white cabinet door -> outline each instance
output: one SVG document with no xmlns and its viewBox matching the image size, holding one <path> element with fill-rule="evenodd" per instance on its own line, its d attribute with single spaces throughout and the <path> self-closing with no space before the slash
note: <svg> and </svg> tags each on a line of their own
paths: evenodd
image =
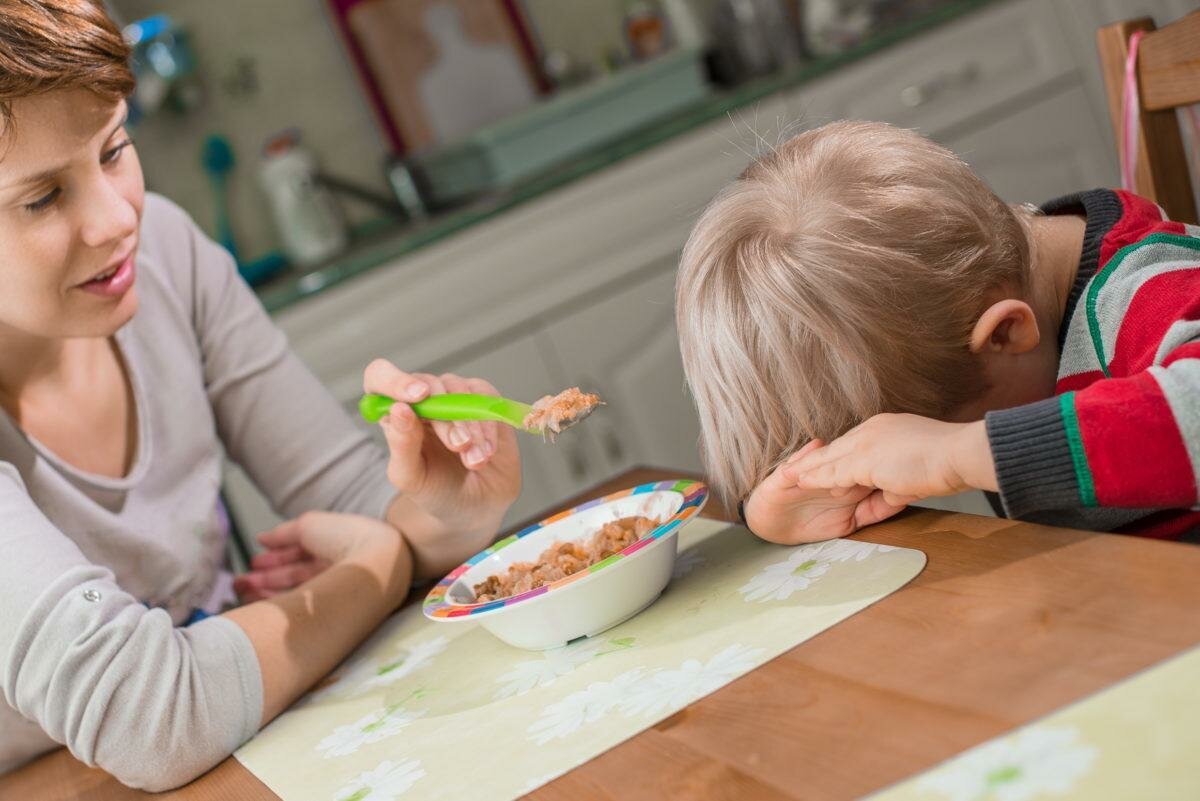
<svg viewBox="0 0 1200 801">
<path fill-rule="evenodd" d="M 1084 88 L 1078 86 L 1031 105 L 990 125 L 944 143 L 971 164 L 1001 198 L 1010 202 L 1042 202 L 1070 192 L 1112 185 L 1117 181 L 1114 164 L 1101 133 L 1090 122 L 1090 111 Z"/>
<path fill-rule="evenodd" d="M 685 383 L 674 320 L 674 295 L 675 259 L 657 265 L 652 274 L 547 327 L 564 383 L 599 393 L 607 404 L 566 437 L 580 431 L 597 440 L 607 475 L 637 464 L 697 471 L 701 468 L 698 453 L 699 423 Z"/>
<path fill-rule="evenodd" d="M 549 510 L 570 496 L 599 481 L 587 462 L 589 446 L 578 434 L 580 429 L 572 429 L 551 443 L 529 434 L 517 432 L 522 464 L 522 493 L 505 518 L 505 526 L 524 521 Z M 438 372 L 449 372 L 465 376 L 486 378 L 506 397 L 528 402 L 563 389 L 562 383 L 547 366 L 544 355 L 546 345 L 543 334 L 538 333 L 519 338 L 503 346 L 460 361 L 437 366 Z"/>
</svg>

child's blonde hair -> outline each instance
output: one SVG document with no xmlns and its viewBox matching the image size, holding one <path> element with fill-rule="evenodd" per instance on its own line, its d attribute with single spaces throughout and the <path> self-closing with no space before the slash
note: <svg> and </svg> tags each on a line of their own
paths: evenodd
<svg viewBox="0 0 1200 801">
<path fill-rule="evenodd" d="M 698 409 L 702 429 L 701 448 L 710 482 L 726 501 L 741 500 L 785 457 L 813 438 L 832 439 L 874 414 L 890 410 L 943 418 L 987 389 L 980 359 L 969 351 L 969 333 L 996 289 L 1024 292 L 1031 251 L 1026 226 L 965 163 L 948 150 L 914 133 L 881 123 L 841 121 L 799 135 L 758 160 L 712 201 L 697 223 L 683 251 L 676 287 L 676 314 L 685 371 Z"/>
</svg>

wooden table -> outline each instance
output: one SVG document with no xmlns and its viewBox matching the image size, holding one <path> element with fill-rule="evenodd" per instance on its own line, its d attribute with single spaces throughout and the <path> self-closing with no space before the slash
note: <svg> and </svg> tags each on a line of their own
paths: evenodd
<svg viewBox="0 0 1200 801">
<path fill-rule="evenodd" d="M 871 541 L 923 550 L 929 556 L 927 568 L 905 588 L 533 793 L 535 801 L 612 801 L 634 799 L 848 799 L 881 788 L 1200 643 L 1200 547 L 1058 529 L 959 514 L 914 509 L 858 535 Z M 116 800 L 153 797 L 121 786 L 100 770 L 86 768 L 62 749 L 0 779 L 0 798 Z M 253 801 L 278 798 L 232 757 L 190 785 L 158 798 Z M 635 484 L 671 477 L 666 471 L 638 467 L 583 495 L 579 501 Z M 727 511 L 710 503 L 705 515 L 729 520 Z"/>
</svg>

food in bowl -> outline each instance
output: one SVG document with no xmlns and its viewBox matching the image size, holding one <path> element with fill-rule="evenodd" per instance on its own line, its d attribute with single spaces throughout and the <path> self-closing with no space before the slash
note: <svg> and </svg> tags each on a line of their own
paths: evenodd
<svg viewBox="0 0 1200 801">
<path fill-rule="evenodd" d="M 596 407 L 603 404 L 598 395 L 583 392 L 577 387 L 572 387 L 552 396 L 547 395 L 532 404 L 532 410 L 524 417 L 523 424 L 526 429 L 548 435 L 552 442 L 555 435 L 585 418 L 593 412 Z"/>
<path fill-rule="evenodd" d="M 480 602 L 498 600 L 536 588 L 568 576 L 615 554 L 637 541 L 659 525 L 659 521 L 645 516 L 628 516 L 606 523 L 586 541 L 555 542 L 543 552 L 536 562 L 517 562 L 509 566 L 505 573 L 492 575 L 475 585 L 475 601 Z"/>
<path fill-rule="evenodd" d="M 670 581 L 680 529 L 697 517 L 708 495 L 703 483 L 687 479 L 672 479 L 632 487 L 558 513 L 502 539 L 450 572 L 430 590 L 423 605 L 423 614 L 432 621 L 448 624 L 476 624 L 506 643 L 519 648 L 540 650 L 558 647 L 582 637 L 593 636 L 624 621 L 653 603 Z M 627 517 L 644 517 L 661 523 L 615 554 L 572 574 L 531 589 L 491 601 L 478 601 L 474 588 L 490 576 L 504 573 L 518 562 L 536 562 L 552 543 L 587 542 L 608 522 Z"/>
</svg>

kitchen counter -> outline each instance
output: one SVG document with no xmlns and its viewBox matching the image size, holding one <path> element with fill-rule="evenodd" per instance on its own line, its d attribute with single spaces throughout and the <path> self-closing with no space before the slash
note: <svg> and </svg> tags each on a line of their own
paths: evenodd
<svg viewBox="0 0 1200 801">
<path fill-rule="evenodd" d="M 794 88 L 995 2 L 997 0 L 955 0 L 908 22 L 872 36 L 859 45 L 838 54 L 811 60 L 791 71 L 750 81 L 731 89 L 714 89 L 707 98 L 682 112 L 656 122 L 504 192 L 479 199 L 454 210 L 439 213 L 422 222 L 403 226 L 379 224 L 359 233 L 354 244 L 344 255 L 308 271 L 288 270 L 256 289 L 268 311 L 276 312 L 338 284 L 461 231 L 572 182 L 667 141 L 715 119 L 729 115 L 775 93 Z"/>
</svg>

